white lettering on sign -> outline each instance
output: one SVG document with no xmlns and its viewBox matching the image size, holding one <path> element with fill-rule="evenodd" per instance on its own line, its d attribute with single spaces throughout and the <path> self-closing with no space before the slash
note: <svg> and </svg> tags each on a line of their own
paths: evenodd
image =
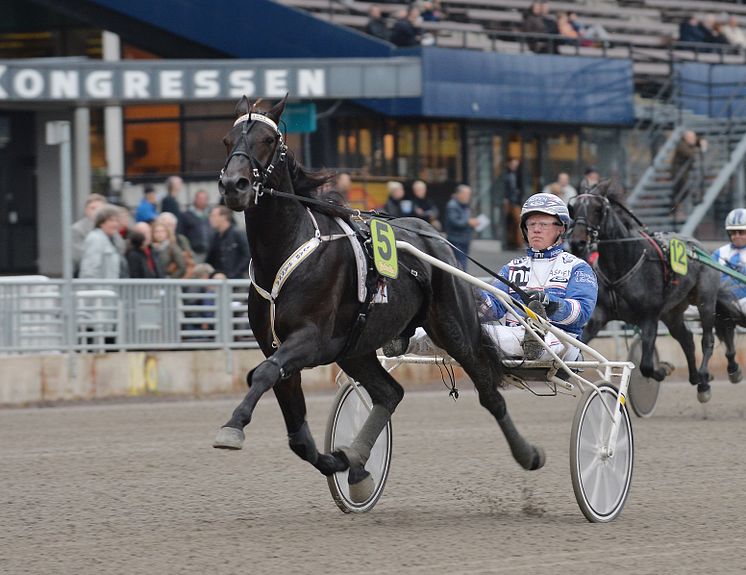
<svg viewBox="0 0 746 575">
<path fill-rule="evenodd" d="M 94 98 L 111 98 L 113 95 L 112 71 L 106 70 L 92 71 L 87 77 L 85 83 L 85 88 L 88 95 Z"/>
<path fill-rule="evenodd" d="M 44 89 L 44 79 L 41 73 L 36 70 L 30 69 L 23 69 L 18 71 L 14 78 L 13 85 L 14 91 L 23 98 L 35 98 L 40 97 Z"/>
<path fill-rule="evenodd" d="M 198 98 L 212 98 L 218 96 L 220 92 L 220 85 L 218 81 L 218 70 L 198 70 L 194 76 L 194 86 L 195 84 L 194 96 Z"/>
<path fill-rule="evenodd" d="M 244 95 L 249 96 L 253 96 L 255 91 L 255 85 L 253 80 L 254 76 L 254 70 L 238 70 L 230 73 L 229 78 L 229 84 L 230 88 L 229 92 L 229 96 L 236 98 Z"/>
<path fill-rule="evenodd" d="M 265 71 L 265 94 L 269 97 L 283 97 L 288 92 L 287 83 L 287 70 L 277 69 L 271 69 Z"/>
<path fill-rule="evenodd" d="M 50 74 L 50 97 L 56 99 L 71 98 L 76 100 L 79 96 L 79 75 L 77 71 L 67 71 L 53 70 Z"/>
<path fill-rule="evenodd" d="M 171 61 L 160 66 L 146 65 L 139 66 L 135 61 L 112 63 L 100 62 L 93 69 L 86 64 L 32 67 L 0 61 L 0 101 L 6 100 L 104 100 L 145 101 L 193 99 L 232 99 L 240 96 L 278 98 L 288 93 L 293 97 L 314 98 L 327 96 L 326 67 L 304 68 L 291 67 L 285 68 L 259 66 L 243 68 L 222 64 L 213 68 L 209 62 L 186 63 L 183 69 Z"/>
<path fill-rule="evenodd" d="M 147 98 L 150 96 L 149 89 L 150 78 L 144 71 L 126 70 L 123 74 L 123 79 L 122 83 L 123 87 L 123 96 L 128 99 L 143 98 Z"/>
<path fill-rule="evenodd" d="M 298 86 L 297 88 L 299 97 L 324 96 L 325 94 L 325 74 L 323 69 L 315 69 L 311 70 L 301 69 L 298 73 Z"/>
<path fill-rule="evenodd" d="M 165 70 L 160 72 L 160 95 L 164 98 L 181 98 L 184 96 L 182 80 L 183 76 L 183 72 L 180 70 Z"/>
</svg>

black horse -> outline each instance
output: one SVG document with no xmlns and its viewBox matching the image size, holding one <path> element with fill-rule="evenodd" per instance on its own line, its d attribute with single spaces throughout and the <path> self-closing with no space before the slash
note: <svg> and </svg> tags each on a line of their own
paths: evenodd
<svg viewBox="0 0 746 575">
<path fill-rule="evenodd" d="M 680 345 L 687 359 L 690 383 L 697 386 L 699 402 L 708 402 L 711 396 L 710 379 L 707 366 L 714 347 L 713 329 L 719 282 L 719 272 L 695 260 L 689 260 L 686 276 L 675 274 L 670 268 L 664 250 L 672 234 L 665 234 L 658 238 L 649 237 L 640 223 L 624 205 L 624 190 L 615 181 L 605 180 L 594 188 L 574 198 L 571 204 L 573 226 L 569 236 L 571 252 L 588 260 L 597 249 L 598 257 L 595 267 L 599 280 L 599 294 L 595 311 L 583 334 L 584 341 L 589 342 L 609 320 L 621 320 L 640 327 L 642 342 L 642 354 L 639 369 L 643 376 L 662 381 L 674 368 L 664 361 L 654 366 L 654 352 L 658 321 L 662 321 Z M 684 312 L 690 304 L 697 306 L 702 325 L 702 363 L 697 369 L 693 336 L 685 324 Z M 692 238 L 681 238 L 688 243 L 696 243 Z"/>
<path fill-rule="evenodd" d="M 287 149 L 277 127 L 285 106 L 285 99 L 265 113 L 258 113 L 244 96 L 236 106 L 236 121 L 224 139 L 228 155 L 218 186 L 228 208 L 244 212 L 251 253 L 253 286 L 249 296 L 249 320 L 266 359 L 247 375 L 249 391 L 215 439 L 214 447 L 240 450 L 244 440 L 244 428 L 249 422 L 258 399 L 273 387 L 284 417 L 291 450 L 326 475 L 349 469 L 350 496 L 356 501 L 365 501 L 373 490 L 372 480 L 364 467 L 373 445 L 403 396 L 403 389 L 377 360 L 376 350 L 391 339 L 422 325 L 436 344 L 458 361 L 475 384 L 481 404 L 496 418 L 518 463 L 526 469 L 539 469 L 544 463 L 543 451 L 527 442 L 514 427 L 498 388 L 504 375 L 500 354 L 481 329 L 471 288 L 466 282 L 403 253 L 399 253 L 399 279 L 388 281 L 388 302 L 369 306 L 363 330 L 355 334 L 361 309 L 355 258 L 352 246 L 335 216 L 345 219 L 350 211 L 315 191 L 330 178 L 327 173 L 305 170 Z M 319 454 L 306 421 L 306 408 L 301 383 L 301 369 L 336 362 L 361 384 L 372 398 L 373 410 L 352 444 L 330 454 Z M 417 218 L 397 219 L 396 236 L 431 255 L 456 266 L 451 249 L 437 237 L 430 225 Z M 288 274 L 286 262 L 299 252 L 308 256 Z M 323 206 L 301 201 L 305 198 L 327 200 Z M 294 197 L 276 195 L 274 191 L 286 192 Z M 318 245 L 311 251 L 309 240 Z"/>
</svg>

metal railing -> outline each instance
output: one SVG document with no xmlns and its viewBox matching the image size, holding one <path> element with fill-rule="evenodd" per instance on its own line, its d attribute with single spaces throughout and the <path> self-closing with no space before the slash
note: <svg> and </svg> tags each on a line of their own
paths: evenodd
<svg viewBox="0 0 746 575">
<path fill-rule="evenodd" d="M 72 309 L 66 309 L 63 297 L 64 280 L 54 280 L 41 276 L 12 278 L 0 278 L 0 353 L 89 352 L 128 350 L 207 349 L 233 349 L 258 347 L 249 325 L 247 312 L 248 280 L 72 280 Z"/>
</svg>

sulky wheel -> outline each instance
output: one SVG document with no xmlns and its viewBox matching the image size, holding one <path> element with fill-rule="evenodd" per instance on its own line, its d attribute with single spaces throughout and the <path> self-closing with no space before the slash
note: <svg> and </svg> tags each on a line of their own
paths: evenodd
<svg viewBox="0 0 746 575">
<path fill-rule="evenodd" d="M 635 336 L 630 347 L 627 359 L 637 366 L 631 372 L 628 391 L 629 401 L 634 412 L 638 417 L 647 418 L 651 416 L 654 412 L 659 394 L 660 386 L 660 382 L 652 378 L 646 378 L 640 372 L 639 368 L 642 352 L 642 343 L 639 336 Z M 657 349 L 654 349 L 654 365 L 658 367 L 659 359 Z"/>
<path fill-rule="evenodd" d="M 359 513 L 366 512 L 373 508 L 381 496 L 389 473 L 392 450 L 392 426 L 390 420 L 386 427 L 382 430 L 371 451 L 369 459 L 365 466 L 374 481 L 374 488 L 370 498 L 360 503 L 354 502 L 350 497 L 347 471 L 335 473 L 327 478 L 330 491 L 338 507 L 345 513 Z M 371 401 L 367 392 L 361 387 L 348 382 L 339 389 L 327 422 L 324 448 L 326 453 L 331 453 L 341 446 L 349 446 L 366 420 L 370 411 Z"/>
<path fill-rule="evenodd" d="M 573 489 L 579 506 L 586 518 L 592 522 L 608 522 L 617 517 L 621 512 L 629 492 L 633 469 L 634 449 L 633 437 L 629 414 L 625 406 L 621 406 L 622 414 L 616 442 L 611 456 L 605 456 L 603 449 L 604 443 L 609 434 L 612 422 L 610 414 L 601 402 L 606 402 L 612 412 L 616 405 L 618 393 L 614 387 L 606 383 L 598 382 L 599 393 L 591 388 L 584 393 L 577 408 L 572 425 L 570 456 L 570 463 Z"/>
</svg>

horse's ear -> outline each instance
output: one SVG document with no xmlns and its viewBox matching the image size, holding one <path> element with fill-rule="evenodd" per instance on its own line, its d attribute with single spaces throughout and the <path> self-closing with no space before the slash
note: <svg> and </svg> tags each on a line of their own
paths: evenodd
<svg viewBox="0 0 746 575">
<path fill-rule="evenodd" d="M 235 113 L 235 117 L 240 117 L 250 112 L 251 105 L 247 97 L 244 95 L 239 101 L 236 106 L 234 113 Z"/>
<path fill-rule="evenodd" d="M 279 122 L 281 116 L 284 110 L 287 100 L 288 94 L 286 94 L 281 101 L 274 106 L 267 112 L 267 116 L 274 120 L 276 123 Z"/>
<path fill-rule="evenodd" d="M 606 180 L 607 183 L 605 195 L 609 198 L 615 200 L 620 203 L 624 203 L 626 196 L 626 191 L 619 177 L 617 176 L 613 176 Z"/>
</svg>

